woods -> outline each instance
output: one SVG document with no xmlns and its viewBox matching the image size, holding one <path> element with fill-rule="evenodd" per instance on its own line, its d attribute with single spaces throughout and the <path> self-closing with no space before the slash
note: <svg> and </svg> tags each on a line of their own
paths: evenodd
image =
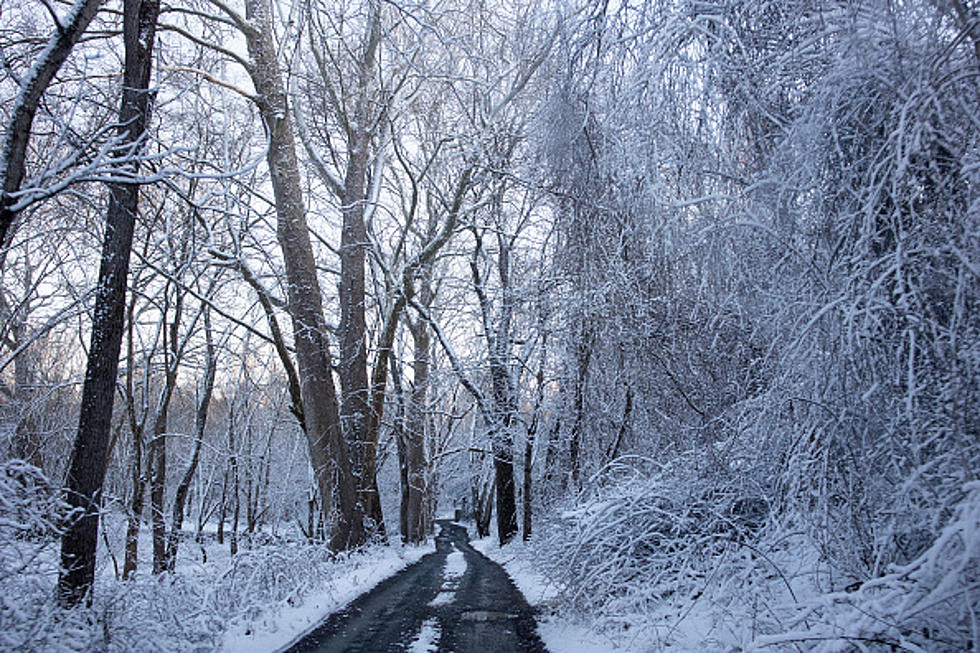
<svg viewBox="0 0 980 653">
<path fill-rule="evenodd" d="M 740 647 L 967 649 L 980 643 L 976 622 L 980 499 L 980 196 L 980 7 L 966 0 L 773 2 L 768 0 L 537 3 L 225 0 L 67 2 L 5 1 L 0 14 L 0 124 L 4 124 L 0 217 L 0 585 L 32 607 L 0 606 L 2 646 L 64 645 L 74 615 L 91 614 L 87 643 L 113 635 L 135 647 L 138 627 L 117 625 L 158 591 L 174 592 L 172 610 L 200 601 L 186 598 L 242 575 L 260 600 L 279 601 L 366 552 L 429 542 L 436 515 L 457 512 L 482 536 L 514 548 L 561 590 L 554 609 L 581 617 L 614 639 L 629 631 L 651 646 L 698 650 Z M 160 634 L 159 647 L 216 646 L 225 629 L 270 608 L 211 603 L 184 631 Z M 142 584 L 155 577 L 172 579 L 167 591 Z"/>
</svg>

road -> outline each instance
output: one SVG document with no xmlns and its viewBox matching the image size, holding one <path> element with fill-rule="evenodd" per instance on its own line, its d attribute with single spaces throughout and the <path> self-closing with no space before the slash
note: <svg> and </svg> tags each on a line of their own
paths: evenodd
<svg viewBox="0 0 980 653">
<path fill-rule="evenodd" d="M 546 649 L 537 634 L 533 611 L 502 568 L 472 548 L 465 528 L 447 521 L 439 521 L 440 532 L 436 537 L 436 550 L 355 600 L 343 610 L 332 615 L 308 635 L 288 649 L 288 653 L 380 653 L 384 652 L 495 653 L 545 653 Z"/>
</svg>

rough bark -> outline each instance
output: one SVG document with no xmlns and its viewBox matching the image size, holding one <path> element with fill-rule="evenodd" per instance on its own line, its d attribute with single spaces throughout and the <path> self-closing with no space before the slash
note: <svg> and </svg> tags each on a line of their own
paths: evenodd
<svg viewBox="0 0 980 653">
<path fill-rule="evenodd" d="M 138 184 L 114 182 L 109 185 L 109 200 L 87 366 L 82 392 L 79 425 L 69 461 L 66 482 L 66 499 L 77 515 L 66 528 L 62 541 L 59 598 L 65 605 L 79 604 L 89 593 L 94 579 L 95 561 L 101 493 L 106 471 L 111 418 L 124 322 L 125 295 L 135 218 L 138 208 Z M 124 0 L 124 21 L 125 63 L 120 120 L 120 152 L 137 151 L 148 124 L 152 101 L 148 91 L 159 4 L 158 0 Z M 136 176 L 139 167 L 138 160 L 132 157 L 123 173 Z"/>
<path fill-rule="evenodd" d="M 319 490 L 324 514 L 331 514 L 335 499 L 338 508 L 330 543 L 333 551 L 357 547 L 365 541 L 363 520 L 357 496 L 357 488 L 341 426 L 338 401 L 333 379 L 319 282 L 309 234 L 292 129 L 272 31 L 272 13 L 268 0 L 246 0 L 247 22 L 242 25 L 252 62 L 249 71 L 256 93 L 256 101 L 269 138 L 267 162 L 271 174 L 277 214 L 278 237 L 285 261 L 289 312 L 292 319 L 302 402 L 311 462 Z"/>
<path fill-rule="evenodd" d="M 342 225 L 340 251 L 341 274 L 339 287 L 340 319 L 340 351 L 339 370 L 341 385 L 341 414 L 358 484 L 358 496 L 364 512 L 383 533 L 384 524 L 377 487 L 374 448 L 368 433 L 370 402 L 367 368 L 365 270 L 368 241 L 365 220 L 367 171 L 373 134 L 370 125 L 370 97 L 375 57 L 380 39 L 380 11 L 377 2 L 371 2 L 370 17 L 359 67 L 353 119 L 348 137 L 348 157 L 342 202 Z M 387 365 L 386 356 L 379 352 L 378 364 Z"/>
</svg>

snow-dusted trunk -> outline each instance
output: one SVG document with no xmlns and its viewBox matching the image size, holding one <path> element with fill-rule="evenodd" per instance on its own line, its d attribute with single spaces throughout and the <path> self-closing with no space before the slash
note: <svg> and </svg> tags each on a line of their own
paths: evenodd
<svg viewBox="0 0 980 653">
<path fill-rule="evenodd" d="M 269 139 L 267 162 L 271 175 L 278 220 L 278 236 L 286 268 L 288 304 L 292 320 L 305 423 L 310 456 L 321 497 L 324 514 L 330 514 L 336 500 L 338 509 L 330 544 L 333 551 L 359 546 L 365 539 L 362 513 L 357 501 L 356 484 L 341 427 L 338 401 L 334 385 L 319 283 L 309 234 L 292 129 L 272 31 L 272 15 L 268 0 L 247 0 L 246 8 L 251 27 L 245 36 L 253 64 L 249 70 L 257 95 L 257 102 Z"/>
<path fill-rule="evenodd" d="M 426 468 L 425 449 L 426 427 L 426 407 L 428 392 L 430 364 L 430 341 L 427 322 L 421 321 L 410 325 L 413 340 L 414 352 L 413 372 L 414 376 L 405 434 L 405 454 L 407 491 L 405 497 L 407 540 L 412 543 L 420 543 L 425 536 L 426 488 Z"/>
<path fill-rule="evenodd" d="M 492 434 L 496 489 L 497 519 L 499 542 L 504 544 L 511 540 L 517 532 L 516 486 L 514 474 L 513 451 L 513 430 L 517 421 L 518 399 L 510 368 L 512 333 L 512 320 L 516 299 L 511 285 L 510 270 L 511 243 L 505 235 L 498 233 L 498 254 L 497 265 L 502 291 L 502 308 L 494 339 L 490 344 L 489 364 L 495 416 Z"/>
<path fill-rule="evenodd" d="M 26 153 L 30 138 L 33 121 L 42 96 L 97 12 L 102 0 L 78 0 L 57 26 L 37 61 L 20 81 L 20 89 L 5 125 L 5 132 L 0 159 L 0 250 L 5 246 L 10 228 L 17 215 L 16 205 L 17 201 L 16 193 L 21 187 L 26 167 Z"/>
<path fill-rule="evenodd" d="M 353 456 L 358 485 L 358 497 L 365 515 L 372 519 L 375 527 L 385 532 L 375 473 L 377 437 L 369 427 L 370 397 L 367 366 L 365 296 L 365 269 L 368 240 L 365 222 L 367 173 L 372 136 L 369 115 L 375 57 L 380 39 L 380 8 L 377 2 L 371 2 L 369 23 L 359 64 L 356 103 L 348 137 L 349 151 L 343 191 L 339 297 L 341 311 L 339 368 L 342 394 L 341 411 L 348 445 Z M 379 365 L 386 364 L 385 356 L 379 352 Z"/>
<path fill-rule="evenodd" d="M 109 200 L 87 367 L 82 393 L 79 424 L 68 467 L 66 482 L 66 500 L 79 515 L 69 523 L 62 540 L 59 597 L 64 604 L 78 604 L 87 596 L 94 580 L 95 562 L 101 494 L 107 465 L 110 426 L 124 322 L 125 295 L 135 218 L 138 208 L 138 184 L 115 182 L 109 185 Z M 157 17 L 160 9 L 158 0 L 124 0 L 123 32 L 125 47 L 125 66 L 120 114 L 119 153 L 131 156 L 120 174 L 137 176 L 139 161 L 131 155 L 139 149 L 150 117 L 152 94 L 148 91 Z"/>
</svg>

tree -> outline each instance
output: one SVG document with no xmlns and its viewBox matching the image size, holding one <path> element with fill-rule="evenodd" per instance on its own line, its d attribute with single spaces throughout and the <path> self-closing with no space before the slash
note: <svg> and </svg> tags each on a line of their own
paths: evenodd
<svg viewBox="0 0 980 653">
<path fill-rule="evenodd" d="M 142 148 L 152 106 L 149 85 L 156 23 L 160 8 L 157 0 L 124 0 L 123 35 L 126 53 L 121 106 L 119 113 L 119 157 L 129 156 L 128 163 L 118 171 L 122 180 L 109 184 L 109 202 L 87 368 L 82 393 L 81 413 L 66 480 L 66 502 L 77 512 L 62 538 L 59 594 L 63 602 L 70 605 L 79 603 L 88 595 L 93 584 L 101 493 L 107 464 L 110 424 L 124 321 L 125 294 L 131 246 L 139 196 L 139 164 L 132 154 Z"/>
<path fill-rule="evenodd" d="M 18 82 L 20 92 L 7 121 L 0 159 L 0 250 L 6 247 L 9 234 L 17 215 L 23 210 L 25 203 L 19 201 L 18 194 L 25 176 L 27 148 L 32 134 L 32 124 L 43 95 L 94 17 L 103 0 L 77 0 L 64 17 L 60 18 L 52 13 L 55 27 L 44 50 L 25 75 Z"/>
</svg>

